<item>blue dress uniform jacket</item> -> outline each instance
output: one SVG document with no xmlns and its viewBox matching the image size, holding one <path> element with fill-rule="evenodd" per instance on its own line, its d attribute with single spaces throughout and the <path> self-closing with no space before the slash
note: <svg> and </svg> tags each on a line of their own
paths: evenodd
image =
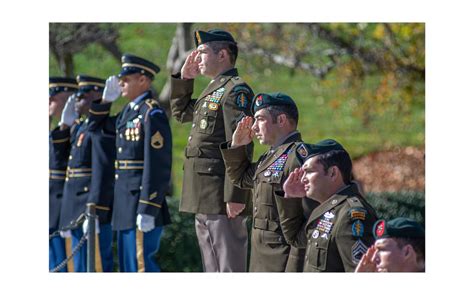
<svg viewBox="0 0 474 295">
<path fill-rule="evenodd" d="M 147 92 L 145 96 L 135 103 L 133 109 L 128 103 L 117 117 L 108 117 L 111 103 L 105 104 L 93 103 L 91 107 L 91 119 L 95 124 L 104 126 L 106 130 L 115 125 L 117 154 L 115 165 L 116 171 L 114 208 L 112 220 L 113 230 L 125 230 L 135 228 L 137 214 L 147 214 L 155 217 L 155 226 L 161 226 L 171 223 L 168 207 L 165 197 L 169 185 L 171 170 L 171 160 L 172 144 L 171 131 L 167 116 L 152 97 L 151 92 Z"/>
<path fill-rule="evenodd" d="M 112 214 L 112 207 L 114 191 L 114 170 L 115 148 L 115 138 L 114 134 L 106 133 L 86 119 L 85 121 L 76 121 L 77 124 L 73 125 L 71 129 L 71 147 L 64 190 L 64 200 L 62 206 L 60 225 L 64 227 L 75 221 L 86 209 L 86 204 L 91 203 L 96 204 L 96 212 L 99 218 L 100 224 L 110 223 Z"/>
<path fill-rule="evenodd" d="M 70 136 L 68 130 L 62 131 L 61 132 L 58 127 L 50 133 L 49 140 L 49 228 L 50 232 L 57 230 L 59 226 L 60 215 L 64 184 L 66 177 L 66 173 L 67 161 L 69 153 L 69 144 Z"/>
</svg>

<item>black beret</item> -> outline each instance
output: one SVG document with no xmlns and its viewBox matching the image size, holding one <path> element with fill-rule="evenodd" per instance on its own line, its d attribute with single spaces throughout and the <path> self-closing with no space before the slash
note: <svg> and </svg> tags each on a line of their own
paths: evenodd
<svg viewBox="0 0 474 295">
<path fill-rule="evenodd" d="M 92 91 L 102 92 L 104 90 L 105 86 L 105 80 L 100 78 L 84 75 L 78 75 L 76 79 L 79 87 L 79 91 L 77 93 L 78 97 L 79 96 L 87 92 Z"/>
<path fill-rule="evenodd" d="M 213 29 L 206 32 L 206 31 L 197 30 L 194 35 L 195 43 L 196 47 L 197 47 L 202 44 L 215 41 L 225 41 L 230 42 L 236 44 L 236 43 L 234 39 L 230 33 L 226 31 L 218 29 Z"/>
<path fill-rule="evenodd" d="M 119 78 L 124 76 L 133 74 L 137 73 L 145 75 L 152 79 L 153 79 L 156 74 L 160 72 L 160 67 L 147 60 L 140 57 L 129 54 L 124 54 L 121 59 L 122 65 L 121 71 L 118 76 Z"/>
<path fill-rule="evenodd" d="M 295 103 L 291 97 L 284 93 L 278 92 L 274 93 L 260 93 L 256 95 L 253 99 L 251 106 L 251 110 L 252 114 L 254 114 L 259 110 L 270 106 L 279 105 L 288 105 L 297 107 Z"/>
<path fill-rule="evenodd" d="M 79 88 L 77 84 L 76 79 L 67 77 L 50 77 L 49 80 L 49 96 L 53 96 L 61 92 L 71 91 L 74 92 Z"/>
<path fill-rule="evenodd" d="M 423 227 L 419 223 L 412 219 L 403 217 L 399 217 L 388 221 L 382 219 L 377 221 L 374 225 L 373 230 L 374 239 L 389 238 L 425 238 L 425 231 Z"/>
<path fill-rule="evenodd" d="M 298 160 L 302 163 L 308 159 L 314 156 L 326 153 L 332 151 L 337 150 L 341 150 L 345 151 L 344 147 L 336 141 L 332 139 L 325 139 L 315 144 L 311 144 L 303 143 L 299 144 L 296 149 L 297 155 Z"/>
</svg>

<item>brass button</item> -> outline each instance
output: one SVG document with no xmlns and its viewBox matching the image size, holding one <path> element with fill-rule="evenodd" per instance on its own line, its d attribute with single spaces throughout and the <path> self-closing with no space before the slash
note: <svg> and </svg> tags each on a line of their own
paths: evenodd
<svg viewBox="0 0 474 295">
<path fill-rule="evenodd" d="M 119 175 L 117 174 L 115 174 L 115 179 L 118 179 L 119 177 Z"/>
<path fill-rule="evenodd" d="M 142 190 L 142 186 L 140 186 L 139 189 Z"/>
<path fill-rule="evenodd" d="M 192 126 L 193 129 L 195 127 L 195 123 L 193 123 Z"/>
<path fill-rule="evenodd" d="M 210 167 L 209 166 L 208 171 L 212 171 L 212 168 Z"/>
<path fill-rule="evenodd" d="M 84 188 L 85 193 L 86 192 L 90 191 L 89 190 L 89 189 L 86 185 Z"/>
<path fill-rule="evenodd" d="M 191 141 L 192 137 L 193 136 L 189 136 L 188 139 L 188 141 Z"/>
<path fill-rule="evenodd" d="M 254 211 L 257 212 L 257 207 L 254 207 Z"/>
<path fill-rule="evenodd" d="M 118 150 L 119 153 L 122 153 L 122 147 L 119 147 Z"/>
<path fill-rule="evenodd" d="M 119 135 L 120 138 L 123 138 L 123 134 L 121 132 Z"/>
<path fill-rule="evenodd" d="M 71 154 L 69 157 L 69 161 L 70 160 L 73 158 Z"/>
</svg>

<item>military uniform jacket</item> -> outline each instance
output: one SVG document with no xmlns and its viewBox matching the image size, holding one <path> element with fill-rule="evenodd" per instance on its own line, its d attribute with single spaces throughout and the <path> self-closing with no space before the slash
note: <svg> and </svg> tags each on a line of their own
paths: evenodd
<svg viewBox="0 0 474 295">
<path fill-rule="evenodd" d="M 115 124 L 116 142 L 116 149 L 114 205 L 112 224 L 114 230 L 127 230 L 135 227 L 137 214 L 147 214 L 155 217 L 155 226 L 161 226 L 171 223 L 168 207 L 165 197 L 168 190 L 171 175 L 172 147 L 171 129 L 165 112 L 157 104 L 149 90 L 144 97 L 137 101 L 132 109 L 128 103 L 117 117 L 108 117 L 111 103 L 105 104 L 92 103 L 91 110 L 96 124 L 107 126 L 107 130 Z"/>
<path fill-rule="evenodd" d="M 170 102 L 173 116 L 180 122 L 192 122 L 192 127 L 185 152 L 183 186 L 182 196 L 180 206 L 180 211 L 193 213 L 212 214 L 226 214 L 225 202 L 245 203 L 250 200 L 250 191 L 240 189 L 234 186 L 225 175 L 225 166 L 218 146 L 223 142 L 230 140 L 239 120 L 250 113 L 250 106 L 253 93 L 249 86 L 238 75 L 237 69 L 234 68 L 216 77 L 199 96 L 198 99 L 192 99 L 194 80 L 188 80 L 180 79 L 179 74 L 171 76 L 171 95 Z M 247 156 L 251 157 L 253 152 L 253 145 L 248 145 L 249 152 Z M 243 214 L 249 214 L 246 210 Z"/>
<path fill-rule="evenodd" d="M 96 212 L 100 223 L 110 223 L 112 214 L 112 207 L 114 192 L 114 181 L 115 137 L 114 135 L 105 133 L 88 119 L 84 120 L 76 120 L 76 123 L 67 131 L 70 131 L 70 151 L 66 177 L 66 181 L 64 187 L 64 196 L 61 211 L 60 226 L 62 228 L 72 224 L 80 215 L 86 211 L 86 205 L 90 203 L 96 205 Z"/>
<path fill-rule="evenodd" d="M 54 231 L 58 229 L 59 223 L 64 184 L 66 177 L 66 170 L 70 144 L 69 143 L 70 138 L 68 130 L 62 131 L 61 132 L 58 126 L 49 136 L 49 230 Z"/>
<path fill-rule="evenodd" d="M 277 205 L 282 218 L 281 224 L 286 238 L 291 244 L 297 247 L 306 247 L 304 266 L 304 272 L 353 272 L 362 256 L 373 243 L 372 229 L 377 217 L 375 211 L 367 201 L 362 197 L 357 188 L 356 184 L 351 184 L 314 209 L 306 223 L 302 217 L 286 216 L 282 206 L 292 199 L 278 198 Z"/>
<path fill-rule="evenodd" d="M 239 187 L 253 189 L 253 214 L 250 265 L 250 271 L 278 272 L 285 271 L 301 271 L 302 267 L 304 252 L 292 247 L 286 242 L 280 226 L 280 217 L 274 199 L 279 195 L 284 196 L 283 185 L 285 180 L 294 169 L 300 166 L 295 153 L 295 147 L 301 140 L 300 133 L 295 133 L 285 140 L 283 144 L 275 148 L 273 152 L 269 151 L 260 157 L 257 163 L 250 163 L 244 147 L 228 148 L 229 143 L 222 144 L 221 149 L 226 167 L 226 172 L 233 183 Z M 303 214 L 302 199 L 292 199 L 285 203 L 282 209 L 285 210 L 287 216 L 299 216 Z"/>
</svg>

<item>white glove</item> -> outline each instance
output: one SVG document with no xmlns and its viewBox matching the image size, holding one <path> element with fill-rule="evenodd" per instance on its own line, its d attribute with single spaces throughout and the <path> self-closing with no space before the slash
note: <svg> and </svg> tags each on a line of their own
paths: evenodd
<svg viewBox="0 0 474 295">
<path fill-rule="evenodd" d="M 95 230 L 96 234 L 99 234 L 100 232 L 99 222 L 98 218 L 95 218 Z M 88 225 L 89 227 L 88 222 L 90 220 L 86 219 L 85 220 L 83 224 L 83 233 L 86 233 L 88 230 Z"/>
<path fill-rule="evenodd" d="M 75 119 L 78 118 L 78 114 L 75 110 L 75 105 L 74 107 L 76 96 L 74 93 L 73 95 L 69 96 L 61 115 L 61 119 L 59 123 L 59 125 L 66 124 L 64 125 L 71 126 L 73 125 Z"/>
<path fill-rule="evenodd" d="M 65 230 L 67 231 L 60 231 L 60 236 L 63 238 L 70 238 L 71 236 L 71 231 L 69 230 Z"/>
<path fill-rule="evenodd" d="M 143 232 L 147 232 L 153 230 L 155 227 L 155 217 L 145 214 L 138 214 L 136 222 L 138 229 Z"/>
<path fill-rule="evenodd" d="M 119 83 L 119 79 L 115 76 L 110 76 L 106 81 L 106 85 L 104 90 L 103 93 L 103 100 L 107 102 L 112 102 L 116 100 L 121 94 L 121 89 Z"/>
</svg>

